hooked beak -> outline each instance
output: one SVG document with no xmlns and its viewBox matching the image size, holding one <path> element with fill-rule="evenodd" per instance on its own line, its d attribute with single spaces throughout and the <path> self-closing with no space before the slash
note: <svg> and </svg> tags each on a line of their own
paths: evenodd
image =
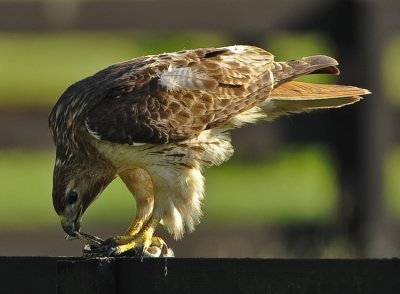
<svg viewBox="0 0 400 294">
<path fill-rule="evenodd" d="M 70 220 L 63 216 L 59 217 L 61 218 L 61 224 L 64 231 L 70 236 L 75 236 L 77 231 L 78 233 L 80 230 L 81 216 L 83 211 L 83 207 L 81 206 L 75 218 L 76 219 Z"/>
</svg>

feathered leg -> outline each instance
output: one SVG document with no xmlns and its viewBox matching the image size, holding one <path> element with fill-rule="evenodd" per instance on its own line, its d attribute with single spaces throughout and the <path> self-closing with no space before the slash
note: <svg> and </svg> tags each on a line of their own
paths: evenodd
<svg viewBox="0 0 400 294">
<path fill-rule="evenodd" d="M 136 216 L 134 220 L 127 230 L 124 235 L 112 237 L 106 240 L 106 246 L 110 246 L 109 254 L 118 255 L 123 253 L 132 249 L 141 250 L 151 256 L 166 255 L 167 245 L 161 238 L 153 236 L 155 230 L 161 219 L 153 216 L 154 197 L 154 193 L 152 181 L 147 172 L 142 169 L 137 168 L 137 169 L 128 170 L 123 172 L 119 175 L 135 198 L 137 207 Z"/>
<path fill-rule="evenodd" d="M 124 171 L 119 174 L 120 177 L 134 197 L 136 201 L 136 216 L 134 220 L 127 230 L 125 234 L 132 236 L 136 235 L 140 231 L 142 227 L 152 214 L 154 202 L 154 194 L 152 182 L 147 172 L 142 169 L 136 168 L 138 169 L 133 169 Z"/>
</svg>

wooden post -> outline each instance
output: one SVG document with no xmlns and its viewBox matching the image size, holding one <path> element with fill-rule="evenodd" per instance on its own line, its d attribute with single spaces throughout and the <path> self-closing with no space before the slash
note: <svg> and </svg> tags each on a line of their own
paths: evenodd
<svg viewBox="0 0 400 294">
<path fill-rule="evenodd" d="M 339 216 L 341 231 L 345 233 L 355 250 L 354 255 L 373 257 L 394 256 L 398 254 L 393 242 L 393 224 L 387 210 L 384 189 L 384 178 L 383 163 L 389 149 L 393 135 L 393 113 L 390 109 L 388 100 L 383 90 L 383 84 L 381 71 L 383 52 L 388 40 L 393 34 L 395 27 L 400 25 L 399 18 L 394 12 L 400 8 L 396 1 L 359 0 L 361 1 L 347 2 L 336 8 L 337 13 L 331 16 L 336 21 L 341 17 L 341 26 L 337 26 L 334 22 L 329 24 L 329 31 L 338 45 L 340 65 L 342 73 L 340 77 L 342 84 L 349 84 L 367 88 L 372 91 L 372 95 L 368 96 L 351 110 L 352 114 L 341 121 L 346 121 L 346 126 L 342 127 L 340 131 L 351 135 L 342 137 L 342 142 L 338 142 L 340 176 L 341 186 L 341 196 Z"/>
<path fill-rule="evenodd" d="M 353 51 L 356 64 L 359 68 L 358 72 L 360 76 L 355 78 L 363 82 L 372 91 L 372 95 L 367 97 L 363 103 L 364 105 L 360 114 L 359 127 L 360 135 L 359 140 L 359 175 L 353 175 L 359 178 L 357 190 L 355 194 L 355 209 L 358 216 L 358 227 L 355 232 L 363 251 L 364 256 L 377 257 L 398 255 L 398 251 L 395 247 L 393 241 L 393 224 L 387 208 L 384 184 L 384 160 L 390 148 L 393 137 L 393 112 L 390 108 L 389 101 L 383 88 L 382 73 L 382 62 L 385 47 L 390 39 L 394 34 L 394 29 L 400 27 L 398 12 L 400 8 L 398 1 L 362 0 L 358 9 L 358 24 L 355 37 L 359 42 L 356 51 Z"/>
<path fill-rule="evenodd" d="M 95 259 L 65 258 L 60 258 L 57 263 L 57 294 L 82 293 L 111 294 L 117 294 L 116 283 L 116 265 L 113 258 Z"/>
<path fill-rule="evenodd" d="M 360 31 L 363 32 L 360 46 L 361 62 L 365 64 L 360 72 L 364 74 L 364 79 L 371 88 L 373 96 L 366 102 L 367 106 L 361 117 L 361 122 L 364 126 L 361 141 L 362 146 L 361 151 L 363 160 L 362 171 L 362 177 L 360 201 L 368 201 L 365 212 L 368 217 L 365 221 L 365 228 L 364 233 L 367 245 L 366 250 L 367 256 L 397 256 L 399 251 L 393 243 L 393 223 L 387 206 L 384 183 L 384 162 L 394 139 L 394 112 L 386 95 L 383 87 L 382 62 L 384 54 L 384 50 L 390 39 L 400 27 L 400 20 L 398 12 L 400 11 L 400 3 L 395 0 L 382 1 L 376 0 L 365 0 L 365 9 L 361 21 Z"/>
<path fill-rule="evenodd" d="M 243 293 L 272 293 L 289 294 L 296 293 L 319 294 L 341 293 L 364 294 L 375 293 L 396 294 L 400 293 L 400 259 L 366 260 L 341 260 L 239 259 L 205 259 L 158 258 L 152 259 L 122 258 L 86 259 L 71 257 L 0 257 L 0 293 L 24 294 L 29 293 L 72 293 L 76 294 L 97 293 L 125 294 L 140 293 L 152 294 L 187 293 Z"/>
</svg>

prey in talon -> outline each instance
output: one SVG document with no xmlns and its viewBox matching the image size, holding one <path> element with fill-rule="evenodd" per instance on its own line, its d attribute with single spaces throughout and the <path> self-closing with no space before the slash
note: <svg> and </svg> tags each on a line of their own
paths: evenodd
<svg viewBox="0 0 400 294">
<path fill-rule="evenodd" d="M 90 235 L 79 231 L 75 231 L 74 235 L 67 235 L 64 237 L 68 240 L 82 240 L 85 244 L 82 251 L 84 257 L 94 257 L 113 256 L 117 256 L 121 254 L 117 252 L 117 248 L 112 242 L 114 238 L 111 238 L 107 241 L 95 236 Z M 151 246 L 145 247 L 132 246 L 132 249 L 124 251 L 124 256 L 152 257 L 157 257 L 161 256 L 166 257 L 173 257 L 173 251 L 167 247 L 165 243 L 163 243 L 162 239 L 157 239 L 157 237 L 153 237 L 153 242 L 152 240 Z"/>
<path fill-rule="evenodd" d="M 88 245 L 96 247 L 100 247 L 104 246 L 105 242 L 104 240 L 98 237 L 90 235 L 81 232 L 77 232 L 75 233 L 77 238 L 83 241 Z"/>
<path fill-rule="evenodd" d="M 66 240 L 80 240 L 84 242 L 83 252 L 84 256 L 88 256 L 90 254 L 98 256 L 104 256 L 103 251 L 104 253 L 105 242 L 104 240 L 98 237 L 87 234 L 77 231 L 72 235 L 68 235 L 68 233 L 65 237 Z"/>
<path fill-rule="evenodd" d="M 272 120 L 285 115 L 329 108 L 336 108 L 358 102 L 369 90 L 350 86 L 310 83 L 295 81 L 300 76 L 311 74 L 339 74 L 338 62 L 329 56 L 318 55 L 287 61 L 275 61 L 273 55 L 263 49 L 251 46 L 230 46 L 218 48 L 204 48 L 140 57 L 112 65 L 68 87 L 56 103 L 49 116 L 49 126 L 56 150 L 53 180 L 53 203 L 65 232 L 84 241 L 86 252 L 106 256 L 118 256 L 132 253 L 141 256 L 168 256 L 172 254 L 163 240 L 155 234 L 159 223 L 176 239 L 181 239 L 185 232 L 192 232 L 199 223 L 202 215 L 201 206 L 205 193 L 202 171 L 207 167 L 221 164 L 229 159 L 233 153 L 229 131 L 259 121 Z M 117 176 L 122 180 L 136 202 L 136 214 L 126 231 L 104 241 L 79 232 L 82 216 L 102 192 Z M 242 201 L 251 201 L 247 195 Z"/>
<path fill-rule="evenodd" d="M 83 249 L 83 256 L 89 257 L 120 256 L 118 255 L 125 256 L 148 257 L 173 257 L 173 251 L 164 244 L 157 243 L 156 239 L 151 245 L 147 247 L 131 246 L 132 248 L 124 251 L 123 253 L 117 251 L 117 247 L 111 242 L 112 238 L 107 241 L 97 237 L 81 233 L 77 233 L 77 238 L 80 239 L 86 243 Z"/>
</svg>

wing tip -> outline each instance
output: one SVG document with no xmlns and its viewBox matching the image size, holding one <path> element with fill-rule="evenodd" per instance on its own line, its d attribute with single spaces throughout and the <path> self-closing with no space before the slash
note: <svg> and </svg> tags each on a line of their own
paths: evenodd
<svg viewBox="0 0 400 294">
<path fill-rule="evenodd" d="M 304 62 L 308 63 L 311 68 L 315 68 L 315 70 L 313 70 L 308 74 L 326 74 L 339 75 L 340 71 L 337 66 L 339 65 L 338 61 L 335 59 L 331 57 L 324 55 L 313 55 L 315 56 L 310 56 L 302 58 Z"/>
<path fill-rule="evenodd" d="M 302 60 L 308 63 L 312 66 L 318 66 L 322 65 L 331 66 L 335 66 L 339 65 L 338 61 L 335 59 L 329 56 L 325 55 L 312 55 L 314 56 L 303 57 Z"/>
</svg>

